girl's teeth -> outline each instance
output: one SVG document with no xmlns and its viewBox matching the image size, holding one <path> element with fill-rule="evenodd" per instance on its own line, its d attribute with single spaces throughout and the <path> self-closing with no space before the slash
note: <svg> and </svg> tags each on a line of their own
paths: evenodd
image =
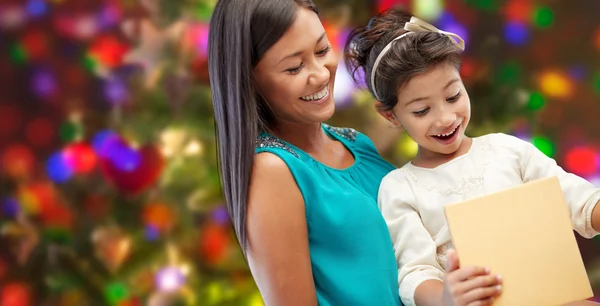
<svg viewBox="0 0 600 306">
<path fill-rule="evenodd" d="M 457 128 L 455 128 L 455 129 L 450 132 L 451 133 L 445 134 L 440 134 L 434 136 L 438 137 L 443 137 L 451 135 L 455 132 Z"/>
</svg>

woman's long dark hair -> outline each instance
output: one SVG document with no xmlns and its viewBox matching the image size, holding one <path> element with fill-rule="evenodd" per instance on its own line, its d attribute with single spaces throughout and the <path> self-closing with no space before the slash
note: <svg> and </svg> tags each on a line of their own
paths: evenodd
<svg viewBox="0 0 600 306">
<path fill-rule="evenodd" d="M 217 147 L 221 179 L 227 207 L 244 254 L 247 246 L 246 220 L 248 195 L 252 165 L 255 152 L 255 142 L 259 132 L 269 130 L 272 121 L 269 109 L 255 87 L 253 80 L 253 70 L 267 50 L 273 46 L 291 26 L 295 19 L 298 9 L 302 7 L 311 9 L 317 13 L 317 9 L 312 0 L 219 0 L 213 13 L 210 23 L 208 58 L 210 83 L 214 110 Z"/>
</svg>

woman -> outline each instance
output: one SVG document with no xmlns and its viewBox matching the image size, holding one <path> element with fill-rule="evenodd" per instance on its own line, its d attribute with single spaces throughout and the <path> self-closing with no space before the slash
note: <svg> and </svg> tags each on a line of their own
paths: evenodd
<svg viewBox="0 0 600 306">
<path fill-rule="evenodd" d="M 318 16 L 317 9 L 311 0 L 219 0 L 212 16 L 209 39 L 209 69 L 215 116 L 221 176 L 226 202 L 239 240 L 266 305 L 401 305 L 398 294 L 397 267 L 388 230 L 376 204 L 376 197 L 382 177 L 395 168 L 380 157 L 373 144 L 365 135 L 348 128 L 336 128 L 323 124 L 333 115 L 335 104 L 332 96 L 337 60 Z"/>
</svg>

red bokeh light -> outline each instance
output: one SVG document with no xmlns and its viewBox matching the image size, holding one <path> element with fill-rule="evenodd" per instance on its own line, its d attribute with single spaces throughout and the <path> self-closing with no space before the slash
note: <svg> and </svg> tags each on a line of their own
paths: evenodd
<svg viewBox="0 0 600 306">
<path fill-rule="evenodd" d="M 598 162 L 597 153 L 592 149 L 588 147 L 577 147 L 570 150 L 565 156 L 565 168 L 569 171 L 581 176 L 588 176 L 594 174 L 598 168 Z"/>
</svg>

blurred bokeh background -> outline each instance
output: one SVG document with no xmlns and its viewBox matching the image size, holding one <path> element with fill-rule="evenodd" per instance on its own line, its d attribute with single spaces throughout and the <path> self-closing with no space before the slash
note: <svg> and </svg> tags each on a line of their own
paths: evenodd
<svg viewBox="0 0 600 306">
<path fill-rule="evenodd" d="M 208 83 L 207 58 L 208 23 L 216 0 L 1 0 L 0 5 L 0 305 L 132 305 L 262 305 L 262 301 L 235 240 L 221 196 L 216 162 L 211 98 Z M 401 5 L 443 29 L 460 34 L 467 43 L 462 73 L 471 98 L 474 113 L 469 132 L 474 136 L 490 132 L 507 132 L 530 141 L 568 170 L 585 177 L 600 187 L 600 3 L 596 0 L 559 1 L 543 0 L 315 0 L 333 45 L 341 57 L 344 40 L 352 27 L 366 23 L 371 15 L 393 5 Z M 329 124 L 356 128 L 370 136 L 387 159 L 400 166 L 415 154 L 417 145 L 377 116 L 369 93 L 352 83 L 341 61 L 335 86 L 336 114 Z M 600 296 L 600 239 L 577 239 L 596 295 Z"/>
</svg>

